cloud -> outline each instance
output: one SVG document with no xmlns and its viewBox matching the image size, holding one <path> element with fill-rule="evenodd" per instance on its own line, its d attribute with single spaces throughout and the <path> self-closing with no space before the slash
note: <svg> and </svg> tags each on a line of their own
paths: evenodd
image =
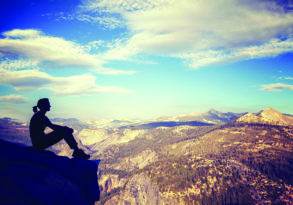
<svg viewBox="0 0 293 205">
<path fill-rule="evenodd" d="M 283 80 L 293 80 L 293 77 L 289 76 L 281 76 L 276 79 Z"/>
<path fill-rule="evenodd" d="M 113 1 L 103 0 L 91 0 L 89 1 L 85 1 L 80 5 L 81 9 L 82 9 L 86 11 L 95 11 L 97 12 L 98 10 L 106 12 L 113 12 L 122 14 L 125 13 L 135 11 L 139 11 L 151 9 L 156 7 L 161 6 L 169 2 L 174 2 L 174 0 L 170 1 L 171 0 L 143 0 L 145 1 L 137 0 L 117 0 Z"/>
<path fill-rule="evenodd" d="M 216 1 L 210 0 L 184 0 L 180 1 L 170 0 L 147 0 L 142 2 L 137 0 L 112 1 L 100 0 L 87 0 L 81 6 L 83 12 L 92 15 L 99 15 L 101 11 L 121 16 L 128 30 L 128 37 L 106 53 L 105 54 L 105 59 L 120 59 L 124 60 L 139 54 L 162 55 L 169 56 L 181 59 L 187 62 L 191 67 L 196 68 L 206 66 L 211 64 L 255 58 L 270 57 L 278 55 L 285 52 L 289 52 L 293 51 L 292 39 L 293 27 L 293 14 L 289 12 L 285 12 L 283 7 L 274 1 L 230 0 L 220 0 Z"/>
<path fill-rule="evenodd" d="M 293 77 L 283 77 L 283 79 L 288 80 L 293 80 Z"/>
<path fill-rule="evenodd" d="M 106 29 L 110 29 L 110 30 L 118 28 L 125 26 L 121 18 L 116 17 L 107 12 L 100 11 L 99 14 L 92 15 L 90 11 L 90 15 L 81 11 L 85 11 L 80 7 L 74 14 L 62 12 L 52 13 L 43 14 L 42 16 L 46 16 L 47 17 L 52 18 L 57 21 L 80 21 L 86 23 L 94 24 L 98 24 L 100 28 Z"/>
<path fill-rule="evenodd" d="M 3 33 L 3 35 L 7 37 L 18 38 L 34 38 L 39 36 L 42 35 L 41 31 L 32 29 L 24 29 L 26 30 L 18 29 L 13 29 L 15 30 L 8 31 Z"/>
<path fill-rule="evenodd" d="M 293 90 L 293 85 L 289 84 L 279 83 L 271 83 L 273 84 L 268 84 L 262 85 L 262 90 L 270 92 L 273 91 L 289 90 Z"/>
<path fill-rule="evenodd" d="M 103 74 L 109 74 L 113 75 L 118 74 L 132 74 L 134 71 L 117 70 L 103 67 L 105 62 L 100 56 L 88 53 L 84 47 L 74 42 L 63 39 L 64 38 L 49 36 L 44 34 L 40 31 L 31 29 L 23 30 L 19 29 L 16 29 L 3 33 L 4 38 L 0 39 L 0 51 L 3 55 L 8 54 L 12 54 L 26 57 L 33 61 L 50 62 L 62 65 L 83 67 L 93 69 L 97 72 Z"/>
<path fill-rule="evenodd" d="M 109 93 L 129 93 L 130 91 L 124 88 L 113 86 L 106 86 L 96 85 L 96 81 L 94 76 L 89 74 L 78 75 L 63 77 L 59 77 L 53 76 L 41 71 L 37 70 L 28 70 L 14 71 L 0 70 L 0 83 L 10 85 L 14 87 L 17 91 L 36 90 L 44 89 L 52 91 L 55 95 L 79 95 L 86 94 Z"/>
<path fill-rule="evenodd" d="M 36 70 L 28 70 L 14 71 L 0 70 L 0 83 L 4 84 L 8 84 L 12 86 L 17 90 L 22 90 L 37 89 L 47 85 L 53 82 L 53 78 L 48 74 L 47 73 Z"/>
<path fill-rule="evenodd" d="M 191 67 L 196 68 L 203 67 L 207 65 L 223 63 L 228 62 L 232 62 L 240 60 L 249 59 L 253 59 L 265 57 L 274 57 L 285 52 L 289 52 L 293 50 L 293 40 L 290 39 L 286 40 L 282 40 L 274 39 L 264 44 L 253 46 L 248 46 L 243 48 L 235 49 L 230 51 L 226 50 L 212 50 L 201 52 L 181 55 L 183 56 L 180 57 L 189 61 Z"/>
<path fill-rule="evenodd" d="M 63 77 L 55 77 L 53 80 L 52 86 L 48 89 L 50 89 L 55 93 L 59 95 L 79 95 L 86 94 L 105 93 L 123 93 L 125 94 L 131 92 L 128 90 L 123 88 L 112 86 L 102 86 L 96 85 L 96 81 L 94 76 L 88 74 L 84 74 L 84 75 L 75 76 Z"/>
<path fill-rule="evenodd" d="M 24 59 L 10 60 L 12 59 L 7 59 L 0 62 L 0 71 L 1 69 L 8 70 L 20 70 L 27 69 L 38 68 L 38 66 L 39 62 L 34 60 Z"/>
<path fill-rule="evenodd" d="M 83 22 L 94 23 L 98 24 L 108 29 L 113 29 L 125 27 L 126 25 L 123 14 L 127 13 L 126 12 L 150 8 L 155 1 L 133 1 L 123 0 L 125 1 L 117 0 L 113 1 L 99 0 L 91 0 L 89 1 L 84 1 L 79 7 L 77 11 L 74 15 L 69 15 L 61 14 L 62 18 L 66 20 L 78 20 Z M 115 13 L 115 15 L 112 14 Z"/>
<path fill-rule="evenodd" d="M 26 102 L 26 98 L 22 96 L 18 95 L 7 95 L 3 96 L 0 96 L 0 102 L 9 103 L 14 103 L 18 104 L 20 103 L 24 103 Z"/>
<path fill-rule="evenodd" d="M 123 25 L 120 19 L 114 17 L 108 16 L 95 16 L 84 14 L 79 14 L 77 15 L 73 15 L 65 17 L 68 20 L 73 20 L 75 19 L 84 22 L 86 22 L 94 24 L 99 24 L 103 26 L 108 29 L 114 29 L 122 27 Z"/>
</svg>

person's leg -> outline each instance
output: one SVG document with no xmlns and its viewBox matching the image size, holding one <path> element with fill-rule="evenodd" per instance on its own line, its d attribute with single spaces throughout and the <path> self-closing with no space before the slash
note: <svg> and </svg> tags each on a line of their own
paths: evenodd
<svg viewBox="0 0 293 205">
<path fill-rule="evenodd" d="M 66 129 L 62 130 L 54 130 L 54 131 L 43 136 L 44 140 L 42 140 L 42 142 L 39 148 L 44 149 L 45 149 L 57 143 L 61 140 L 64 139 L 66 142 L 70 147 L 70 148 L 74 150 L 73 155 L 73 157 L 85 159 L 89 159 L 90 157 L 90 155 L 86 154 L 83 150 L 79 149 L 77 143 L 72 134 L 72 130 L 64 128 Z"/>
<path fill-rule="evenodd" d="M 91 156 L 87 154 L 82 150 L 77 147 L 77 144 L 72 134 L 73 132 L 74 131 L 70 128 L 65 128 L 64 130 L 66 134 L 63 136 L 65 136 L 64 138 L 68 144 L 72 149 L 74 149 L 74 151 L 72 155 L 72 156 L 76 158 L 89 159 L 90 157 Z M 76 150 L 74 147 L 76 146 Z"/>
<path fill-rule="evenodd" d="M 71 149 L 75 150 L 78 149 L 77 143 L 74 138 L 72 134 L 68 131 L 64 130 L 56 130 L 58 131 L 53 131 L 47 134 L 46 133 L 44 137 L 43 135 L 41 147 L 44 149 L 45 149 L 57 143 L 63 139 L 64 139 Z"/>
<path fill-rule="evenodd" d="M 63 137 L 64 139 L 71 149 L 76 150 L 78 149 L 78 145 L 74 137 L 70 131 L 71 130 L 65 130 L 63 134 Z"/>
<path fill-rule="evenodd" d="M 58 132 L 54 131 L 51 132 L 41 137 L 38 144 L 38 148 L 43 149 L 45 149 L 57 143 L 63 139 L 63 138 Z"/>
</svg>

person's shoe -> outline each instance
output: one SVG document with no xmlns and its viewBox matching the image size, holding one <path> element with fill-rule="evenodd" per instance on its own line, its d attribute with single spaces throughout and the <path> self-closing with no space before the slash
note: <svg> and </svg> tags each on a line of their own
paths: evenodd
<svg viewBox="0 0 293 205">
<path fill-rule="evenodd" d="M 86 159 L 86 160 L 90 158 L 90 155 L 86 154 L 83 150 L 79 149 L 76 150 L 75 149 L 72 155 L 75 159 L 76 158 Z"/>
</svg>

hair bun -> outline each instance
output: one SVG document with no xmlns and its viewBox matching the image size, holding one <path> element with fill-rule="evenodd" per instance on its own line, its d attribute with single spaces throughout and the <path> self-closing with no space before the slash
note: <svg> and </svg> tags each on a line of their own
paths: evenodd
<svg viewBox="0 0 293 205">
<path fill-rule="evenodd" d="M 33 111 L 34 113 L 38 112 L 38 107 L 37 106 L 33 106 Z"/>
</svg>

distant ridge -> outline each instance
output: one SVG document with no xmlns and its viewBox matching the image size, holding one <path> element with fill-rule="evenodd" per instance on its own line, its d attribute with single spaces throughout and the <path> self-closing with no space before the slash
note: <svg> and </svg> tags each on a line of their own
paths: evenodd
<svg viewBox="0 0 293 205">
<path fill-rule="evenodd" d="M 194 113 L 176 116 L 170 117 L 162 117 L 157 119 L 153 121 L 142 123 L 137 123 L 131 124 L 124 126 L 122 126 L 118 127 L 124 129 L 126 128 L 135 129 L 150 129 L 160 127 L 165 127 L 186 126 L 204 126 L 217 125 L 231 123 L 233 122 L 241 116 L 245 114 L 245 113 L 222 112 L 212 109 L 207 112 L 203 113 Z"/>
<path fill-rule="evenodd" d="M 198 121 L 207 123 L 212 124 L 224 124 L 228 123 L 233 122 L 241 116 L 247 113 L 222 112 L 218 111 L 214 109 L 210 109 L 209 111 L 202 113 L 195 113 L 180 115 L 172 117 L 169 117 L 159 118 L 158 121 L 177 121 L 175 122 L 182 121 L 180 122 L 187 121 Z"/>
<path fill-rule="evenodd" d="M 267 108 L 263 110 L 260 111 L 260 112 L 253 114 L 255 113 L 248 113 L 240 117 L 236 120 L 236 122 L 243 123 L 258 123 L 276 125 L 293 125 L 293 119 L 292 115 L 283 114 L 280 112 L 272 108 Z"/>
<path fill-rule="evenodd" d="M 89 127 L 90 126 L 83 122 L 82 123 L 79 119 L 73 118 L 54 118 L 53 117 L 52 122 L 57 124 L 71 127 L 75 130 L 79 131 L 81 130 Z"/>
<path fill-rule="evenodd" d="M 161 127 L 167 127 L 184 126 L 207 126 L 212 125 L 214 124 L 204 122 L 196 121 L 178 121 L 180 122 L 172 121 L 158 121 L 154 122 L 151 122 L 143 124 L 135 125 L 133 125 L 123 126 L 119 128 L 126 129 L 124 128 L 139 129 L 149 129 Z"/>
</svg>

